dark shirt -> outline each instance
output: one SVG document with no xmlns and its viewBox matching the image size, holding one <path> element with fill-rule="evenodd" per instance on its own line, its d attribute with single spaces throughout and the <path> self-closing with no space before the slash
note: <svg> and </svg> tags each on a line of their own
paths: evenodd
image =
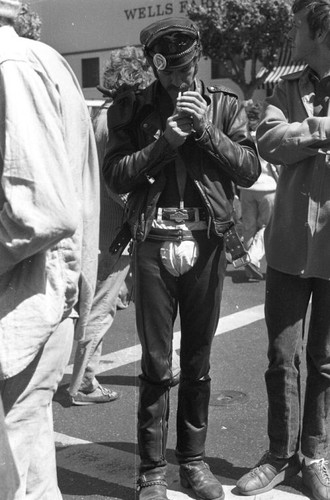
<svg viewBox="0 0 330 500">
<path fill-rule="evenodd" d="M 315 94 L 313 106 L 314 110 L 314 116 L 327 116 L 328 112 L 330 92 L 330 76 L 321 79 L 313 72 L 310 77 L 314 85 L 315 89 Z"/>
<path fill-rule="evenodd" d="M 178 186 L 175 162 L 171 162 L 165 169 L 165 174 L 167 181 L 164 189 L 157 203 L 157 207 L 179 207 L 180 201 L 180 196 Z M 161 116 L 162 128 L 163 132 L 165 130 L 167 118 L 174 113 L 174 105 L 167 92 L 163 88 L 160 93 L 159 98 L 157 101 L 157 106 L 160 111 Z M 184 203 L 185 207 L 198 207 L 202 206 L 200 195 L 188 174 L 184 191 Z M 186 165 L 187 170 L 190 165 Z"/>
</svg>

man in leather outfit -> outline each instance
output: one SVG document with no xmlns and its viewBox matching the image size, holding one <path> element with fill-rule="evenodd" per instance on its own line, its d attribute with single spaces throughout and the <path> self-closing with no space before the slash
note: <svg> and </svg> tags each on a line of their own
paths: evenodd
<svg viewBox="0 0 330 500">
<path fill-rule="evenodd" d="M 144 90 L 126 93 L 115 100 L 108 113 L 109 139 L 103 169 L 105 181 L 112 190 L 119 193 L 128 192 L 127 217 L 135 244 L 136 283 L 135 288 L 137 328 L 142 347 L 138 425 L 138 441 L 141 460 L 138 487 L 141 500 L 166 500 L 166 441 L 168 426 L 173 326 L 179 307 L 181 323 L 181 376 L 178 395 L 176 456 L 180 466 L 181 485 L 192 488 L 196 495 L 205 500 L 223 500 L 223 488 L 203 460 L 207 430 L 210 389 L 210 351 L 219 316 L 226 261 L 224 249 L 224 234 L 231 225 L 233 196 L 232 183 L 251 186 L 259 175 L 259 164 L 253 142 L 249 135 L 245 112 L 234 93 L 224 88 L 206 87 L 197 77 L 197 66 L 201 50 L 198 29 L 188 18 L 169 18 L 156 22 L 141 31 L 140 40 L 158 79 Z"/>
</svg>

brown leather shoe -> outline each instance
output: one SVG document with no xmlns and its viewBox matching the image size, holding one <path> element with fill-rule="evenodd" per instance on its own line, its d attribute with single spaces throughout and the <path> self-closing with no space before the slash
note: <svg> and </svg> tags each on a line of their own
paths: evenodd
<svg viewBox="0 0 330 500">
<path fill-rule="evenodd" d="M 309 489 L 311 493 L 313 498 L 317 500 L 330 500 L 330 472 L 328 466 L 328 462 L 323 459 L 321 461 L 307 465 L 303 462 L 302 473 L 302 480 L 304 485 Z"/>
<path fill-rule="evenodd" d="M 157 469 L 148 471 L 145 474 L 141 474 L 137 482 L 137 490 L 139 493 L 139 500 L 169 500 L 167 496 L 167 483 L 165 479 L 164 471 L 160 471 Z"/>
<path fill-rule="evenodd" d="M 240 493 L 244 495 L 256 495 L 270 490 L 291 476 L 298 474 L 301 468 L 300 459 L 299 461 L 298 453 L 287 459 L 283 459 L 273 456 L 270 452 L 266 452 L 263 456 L 255 468 L 240 478 L 237 483 L 237 487 Z"/>
<path fill-rule="evenodd" d="M 180 475 L 181 485 L 185 488 L 191 488 L 198 498 L 205 500 L 223 500 L 225 495 L 222 486 L 212 473 L 209 467 L 205 462 L 200 460 L 180 465 Z"/>
</svg>

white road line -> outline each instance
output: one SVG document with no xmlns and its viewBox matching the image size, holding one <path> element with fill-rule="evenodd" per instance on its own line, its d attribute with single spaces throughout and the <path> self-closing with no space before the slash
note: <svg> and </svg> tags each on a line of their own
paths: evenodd
<svg viewBox="0 0 330 500">
<path fill-rule="evenodd" d="M 220 318 L 217 330 L 215 335 L 217 336 L 250 324 L 264 318 L 264 305 L 262 304 Z M 102 365 L 100 370 L 103 372 L 120 367 L 124 365 L 139 361 L 141 357 L 141 346 L 139 344 L 101 356 L 101 361 Z M 178 349 L 180 346 L 180 331 L 174 332 L 174 349 Z M 65 373 L 70 374 L 72 373 L 73 365 L 69 365 L 66 369 Z"/>
</svg>

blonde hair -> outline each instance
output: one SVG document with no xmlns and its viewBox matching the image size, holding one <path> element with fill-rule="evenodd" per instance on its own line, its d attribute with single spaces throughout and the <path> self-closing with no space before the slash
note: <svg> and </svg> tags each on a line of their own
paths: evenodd
<svg viewBox="0 0 330 500">
<path fill-rule="evenodd" d="M 144 54 L 142 49 L 132 46 L 127 46 L 120 49 L 115 49 L 110 52 L 110 56 L 105 65 L 105 68 L 103 76 L 103 85 L 106 89 L 113 90 L 118 90 L 121 86 L 145 88 L 154 80 L 153 72 Z"/>
</svg>

